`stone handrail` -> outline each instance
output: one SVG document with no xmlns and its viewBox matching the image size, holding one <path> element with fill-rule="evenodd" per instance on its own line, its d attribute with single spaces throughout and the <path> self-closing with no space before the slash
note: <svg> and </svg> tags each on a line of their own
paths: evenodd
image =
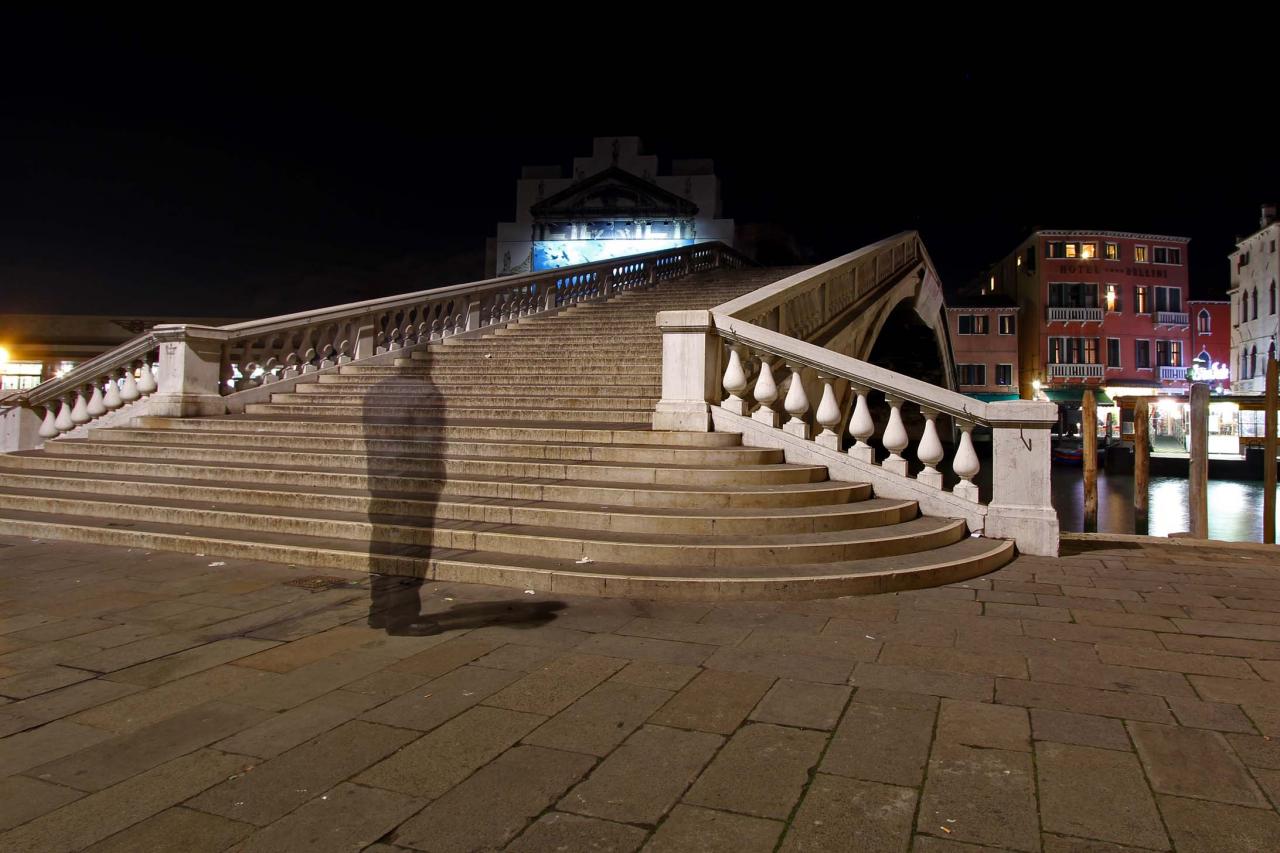
<svg viewBox="0 0 1280 853">
<path fill-rule="evenodd" d="M 1050 501 L 1050 429 L 1057 421 L 1057 408 L 1051 403 L 1024 401 L 987 403 L 825 348 L 759 323 L 813 331 L 822 323 L 790 320 L 787 313 L 802 295 L 810 306 L 836 306 L 855 302 L 862 277 L 846 273 L 856 260 L 878 259 L 871 269 L 882 274 L 927 257 L 913 231 L 759 289 L 708 311 L 660 311 L 657 322 L 663 333 L 662 398 L 655 409 L 654 428 L 705 431 L 715 428 L 743 432 L 748 443 L 782 448 L 788 461 L 827 464 L 833 477 L 869 480 L 881 496 L 915 498 L 926 513 L 961 517 L 990 536 L 1015 539 L 1021 551 L 1036 554 L 1057 553 L 1058 519 Z M 984 506 L 974 479 L 981 467 L 971 439 L 975 427 L 992 432 L 993 498 Z M 950 467 L 960 481 L 947 492 L 938 466 L 945 454 L 935 421 L 939 415 L 949 416 L 961 435 Z M 901 415 L 904 404 L 913 404 L 924 418 L 924 431 L 914 454 L 924 469 L 912 477 L 904 453 L 911 443 Z M 878 463 L 869 442 L 877 432 L 867 399 L 872 391 L 882 392 L 891 410 L 880 439 L 889 457 Z M 821 388 L 818 405 L 812 412 L 808 385 Z M 841 309 L 827 307 L 830 317 Z"/>
<path fill-rule="evenodd" d="M 7 421 L 16 408 L 29 417 L 17 426 L 5 423 L 4 447 L 16 450 L 61 435 L 145 397 L 149 399 L 147 414 L 178 416 L 222 414 L 228 409 L 222 397 L 363 358 L 483 330 L 538 314 L 720 266 L 744 266 L 751 262 L 721 242 L 710 242 L 585 264 L 473 282 L 217 327 L 182 324 L 159 325 L 58 377 L 5 400 L 0 415 Z M 38 429 L 27 429 L 31 413 L 41 413 Z"/>
</svg>

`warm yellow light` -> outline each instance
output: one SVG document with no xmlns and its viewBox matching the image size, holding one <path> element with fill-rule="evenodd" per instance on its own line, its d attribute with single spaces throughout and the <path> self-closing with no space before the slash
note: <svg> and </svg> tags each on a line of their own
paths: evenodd
<svg viewBox="0 0 1280 853">
<path fill-rule="evenodd" d="M 1096 251 L 1094 243 L 1084 243 L 1082 247 L 1081 255 L 1082 259 L 1093 259 Z"/>
<path fill-rule="evenodd" d="M 1032 383 L 1033 388 L 1037 391 L 1041 390 L 1041 381 L 1038 379 L 1034 379 Z"/>
<path fill-rule="evenodd" d="M 1116 300 L 1116 294 L 1113 290 L 1109 290 L 1106 295 L 1107 307 L 1108 311 L 1114 311 Z"/>
<path fill-rule="evenodd" d="M 0 347 L 0 365 L 4 365 L 9 363 L 10 359 L 10 355 L 7 349 L 3 347 Z"/>
</svg>

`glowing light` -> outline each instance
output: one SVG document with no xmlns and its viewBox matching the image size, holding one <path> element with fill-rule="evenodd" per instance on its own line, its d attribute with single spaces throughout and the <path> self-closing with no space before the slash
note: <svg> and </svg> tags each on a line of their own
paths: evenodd
<svg viewBox="0 0 1280 853">
<path fill-rule="evenodd" d="M 1081 258 L 1087 260 L 1095 258 L 1096 248 L 1096 244 L 1090 243 L 1084 243 L 1081 248 Z"/>
<path fill-rule="evenodd" d="M 1039 379 L 1034 379 L 1032 383 L 1033 389 L 1037 391 L 1041 391 L 1042 384 Z"/>
<path fill-rule="evenodd" d="M 1167 398 L 1160 398 L 1157 404 L 1157 409 L 1163 417 L 1170 418 L 1181 417 L 1184 409 L 1185 403 Z"/>
<path fill-rule="evenodd" d="M 10 359 L 10 355 L 8 350 L 4 347 L 0 347 L 0 365 L 5 365 L 9 363 Z"/>
</svg>

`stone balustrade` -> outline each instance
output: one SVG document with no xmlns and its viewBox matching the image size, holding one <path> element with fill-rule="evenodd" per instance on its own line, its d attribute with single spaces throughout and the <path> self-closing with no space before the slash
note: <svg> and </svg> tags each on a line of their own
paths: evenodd
<svg viewBox="0 0 1280 853">
<path fill-rule="evenodd" d="M 657 322 L 664 334 L 662 398 L 655 408 L 654 429 L 743 432 L 746 444 L 783 448 L 788 461 L 826 464 L 834 479 L 869 481 L 881 496 L 916 499 L 926 514 L 966 518 L 970 528 L 994 537 L 1014 539 L 1022 551 L 1033 554 L 1057 554 L 1058 520 L 1050 501 L 1050 431 L 1058 416 L 1054 404 L 1031 401 L 987 403 L 825 348 L 771 327 L 816 329 L 811 321 L 795 322 L 786 313 L 798 302 L 786 292 L 796 288 L 809 305 L 846 305 L 861 279 L 845 273 L 867 259 L 846 255 L 839 276 L 825 265 L 776 283 L 708 311 L 660 311 Z M 880 260 L 870 268 L 900 268 L 912 259 L 911 244 L 919 240 L 913 232 L 869 247 Z M 975 481 L 982 467 L 972 439 L 976 430 L 990 433 L 992 449 L 992 500 L 983 504 Z M 913 452 L 902 412 L 909 407 L 922 417 L 923 429 Z M 959 434 L 948 463 L 937 423 L 945 415 Z M 889 408 L 887 422 L 878 436 L 868 397 L 881 394 Z M 889 455 L 879 462 L 871 442 L 875 438 Z M 944 490 L 945 470 L 955 475 L 955 485 Z M 912 455 L 922 469 L 912 475 Z"/>
<path fill-rule="evenodd" d="M 466 335 L 480 334 L 528 316 L 550 312 L 721 266 L 742 267 L 750 262 L 723 243 L 712 242 L 564 268 L 457 285 L 225 326 L 161 325 L 77 367 L 65 375 L 6 399 L 0 411 L 0 449 L 11 451 L 31 448 L 121 410 L 136 413 L 131 404 L 145 398 L 147 416 L 207 416 L 238 410 L 236 400 L 261 388 L 347 363 Z"/>
</svg>

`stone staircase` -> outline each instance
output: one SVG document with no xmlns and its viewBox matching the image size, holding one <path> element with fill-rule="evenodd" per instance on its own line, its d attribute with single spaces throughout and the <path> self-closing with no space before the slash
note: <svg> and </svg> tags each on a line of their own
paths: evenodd
<svg viewBox="0 0 1280 853">
<path fill-rule="evenodd" d="M 649 422 L 660 394 L 662 339 L 653 319 L 658 310 L 708 308 L 782 277 L 790 270 L 717 269 L 512 324 L 484 337 L 463 337 L 407 351 L 392 363 L 343 365 L 245 408 L 244 414 L 210 418 L 137 418 L 128 428 L 90 429 L 86 439 L 52 439 L 40 450 L 0 455 L 0 532 L 330 568 L 355 569 L 564 592 L 659 597 L 788 598 L 875 592 L 952 582 L 997 568 L 1012 557 L 1012 543 L 971 537 L 963 521 L 921 516 L 915 501 L 874 497 L 868 484 L 829 481 L 824 466 L 784 463 L 782 450 L 745 447 L 737 433 L 653 432 Z"/>
</svg>

